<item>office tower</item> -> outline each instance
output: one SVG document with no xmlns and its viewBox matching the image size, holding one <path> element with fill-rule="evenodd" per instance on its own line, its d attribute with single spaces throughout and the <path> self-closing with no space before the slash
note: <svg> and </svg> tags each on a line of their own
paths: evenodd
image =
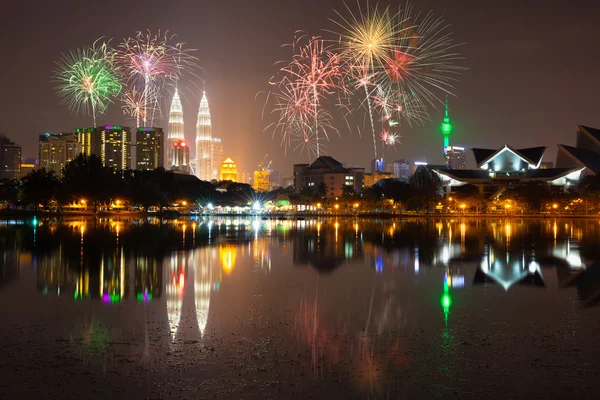
<svg viewBox="0 0 600 400">
<path fill-rule="evenodd" d="M 65 165 L 82 153 L 82 146 L 78 139 L 78 133 L 62 133 L 54 134 L 46 133 L 39 136 L 39 168 L 43 168 L 49 171 L 53 171 L 60 176 Z"/>
<path fill-rule="evenodd" d="M 385 172 L 385 163 L 383 158 L 376 158 L 371 161 L 371 173 L 378 172 Z"/>
<path fill-rule="evenodd" d="M 401 159 L 399 160 L 395 160 L 386 164 L 386 172 L 391 173 L 394 178 L 401 179 L 408 179 L 410 176 L 410 165 L 406 159 Z"/>
<path fill-rule="evenodd" d="M 162 128 L 148 127 L 142 127 L 137 130 L 136 137 L 136 169 L 141 170 L 153 170 L 160 167 L 164 167 L 164 136 Z"/>
<path fill-rule="evenodd" d="M 197 119 L 196 132 L 196 176 L 202 180 L 209 181 L 213 179 L 213 146 L 211 120 L 209 105 L 207 100 L 206 93 L 204 92 L 201 100 Z"/>
<path fill-rule="evenodd" d="M 117 125 L 105 125 L 107 126 L 95 128 L 92 134 L 92 138 L 91 153 L 100 156 L 104 166 L 115 169 L 122 169 L 126 170 L 132 168 L 131 161 L 131 135 L 130 128 Z"/>
<path fill-rule="evenodd" d="M 173 145 L 172 160 L 171 171 L 182 174 L 190 174 L 189 155 L 189 147 L 184 140 L 176 140 Z"/>
<path fill-rule="evenodd" d="M 0 133 L 0 179 L 20 179 L 21 171 L 21 146 L 11 141 L 4 135 Z"/>
<path fill-rule="evenodd" d="M 179 168 L 179 164 L 176 164 L 174 160 L 176 157 L 175 152 L 181 150 L 181 142 L 185 143 L 183 111 L 182 104 L 177 90 L 176 88 L 172 101 L 169 116 L 167 147 L 167 167 L 170 169 Z"/>
<path fill-rule="evenodd" d="M 211 179 L 219 179 L 219 169 L 221 164 L 224 160 L 224 150 L 221 138 L 213 138 L 212 151 L 212 171 Z"/>
<path fill-rule="evenodd" d="M 448 146 L 445 150 L 445 154 L 446 164 L 448 168 L 457 170 L 461 170 L 465 169 L 466 160 L 465 154 L 465 150 L 463 147 L 453 146 Z"/>
</svg>

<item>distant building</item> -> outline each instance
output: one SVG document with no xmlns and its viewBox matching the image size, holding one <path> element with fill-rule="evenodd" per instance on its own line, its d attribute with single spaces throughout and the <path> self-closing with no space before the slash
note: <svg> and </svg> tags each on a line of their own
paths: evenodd
<svg viewBox="0 0 600 400">
<path fill-rule="evenodd" d="M 578 126 L 575 147 L 559 144 L 558 149 L 556 163 L 556 168 L 584 168 L 582 176 L 593 175 L 600 175 L 600 129 L 593 128 L 585 126 Z"/>
<path fill-rule="evenodd" d="M 280 188 L 281 186 L 281 175 L 279 171 L 276 171 L 272 170 L 270 174 L 270 190 L 274 190 Z"/>
<path fill-rule="evenodd" d="M 294 177 L 292 176 L 286 176 L 282 177 L 282 187 L 284 188 L 293 187 L 294 185 Z"/>
<path fill-rule="evenodd" d="M 174 168 L 180 170 L 181 159 L 176 160 L 176 152 L 181 152 L 181 142 L 185 143 L 184 130 L 183 108 L 177 88 L 172 99 L 169 115 L 168 126 L 167 151 L 167 166 L 169 170 Z M 189 157 L 189 150 L 188 152 L 188 159 Z"/>
<path fill-rule="evenodd" d="M 403 159 L 399 160 L 395 160 L 386 164 L 386 168 L 385 172 L 392 174 L 394 178 L 401 179 L 408 179 L 410 176 L 410 165 L 407 160 Z"/>
<path fill-rule="evenodd" d="M 429 164 L 427 162 L 423 161 L 415 161 L 412 167 L 411 171 L 411 175 L 413 175 L 419 167 L 425 167 Z"/>
<path fill-rule="evenodd" d="M 11 141 L 4 135 L 0 135 L 0 179 L 20 179 L 21 175 L 21 146 Z"/>
<path fill-rule="evenodd" d="M 24 163 L 22 162 L 20 166 L 20 178 L 22 178 L 27 175 L 31 172 L 36 169 L 36 167 L 35 163 Z"/>
<path fill-rule="evenodd" d="M 130 128 L 118 125 L 107 125 L 95 129 L 93 135 L 98 137 L 96 138 L 92 137 L 92 153 L 99 155 L 104 166 L 110 168 L 127 170 L 132 168 L 131 155 L 131 149 L 132 141 Z M 99 151 L 95 151 L 99 143 Z"/>
<path fill-rule="evenodd" d="M 268 192 L 270 189 L 270 172 L 267 168 L 263 168 L 254 171 L 254 177 L 252 186 L 255 191 L 260 192 Z"/>
<path fill-rule="evenodd" d="M 395 177 L 392 173 L 384 172 L 376 172 L 374 173 L 366 173 L 364 176 L 364 188 L 368 188 L 378 183 L 380 180 L 385 179 L 391 179 Z"/>
<path fill-rule="evenodd" d="M 187 143 L 183 140 L 172 140 L 171 143 L 173 147 L 171 153 L 171 163 L 170 170 L 176 173 L 183 174 L 190 174 L 190 168 L 189 147 Z"/>
<path fill-rule="evenodd" d="M 198 178 L 205 181 L 212 181 L 214 172 L 213 156 L 213 144 L 211 118 L 209 106 L 205 92 L 204 91 L 200 104 L 197 118 L 196 133 L 196 169 L 195 173 Z"/>
<path fill-rule="evenodd" d="M 302 189 L 313 188 L 317 189 L 320 185 L 324 185 L 326 197 L 334 197 L 343 195 L 345 187 L 353 189 L 355 193 L 360 193 L 363 187 L 364 181 L 364 168 L 344 168 L 341 163 L 329 156 L 320 156 L 311 164 L 298 164 L 294 165 L 294 185 L 296 193 L 300 193 Z"/>
<path fill-rule="evenodd" d="M 231 158 L 227 158 L 226 160 L 221 163 L 220 169 L 219 180 L 223 181 L 227 181 L 238 182 L 238 177 L 237 166 Z"/>
<path fill-rule="evenodd" d="M 441 178 L 447 193 L 451 193 L 452 187 L 467 184 L 477 186 L 481 194 L 493 197 L 500 193 L 508 187 L 512 187 L 530 182 L 541 181 L 552 185 L 565 187 L 577 182 L 584 167 L 575 167 L 540 169 L 541 160 L 547 147 L 539 147 L 520 149 L 515 149 L 507 145 L 496 150 L 492 149 L 472 149 L 474 154 L 478 169 L 474 170 L 457 170 L 441 167 L 430 167 Z"/>
<path fill-rule="evenodd" d="M 376 158 L 371 161 L 371 173 L 378 172 L 385 172 L 385 163 L 384 158 Z"/>
<path fill-rule="evenodd" d="M 466 162 L 465 151 L 464 147 L 452 146 L 447 146 L 444 151 L 446 162 L 446 166 L 451 169 L 462 170 L 466 168 Z"/>
<path fill-rule="evenodd" d="M 164 168 L 164 134 L 162 128 L 152 127 L 140 127 L 136 133 L 136 169 L 141 170 L 153 170 L 160 167 Z"/>
<path fill-rule="evenodd" d="M 125 126 L 115 125 L 106 125 L 93 128 L 78 128 L 75 133 L 82 153 L 88 156 L 93 154 L 101 158 L 103 166 L 118 169 L 132 169 L 131 152 L 132 140 L 130 128 Z"/>
<path fill-rule="evenodd" d="M 82 151 L 82 145 L 78 142 L 78 133 L 64 133 L 52 134 L 46 133 L 39 136 L 39 168 L 43 168 L 48 171 L 52 171 L 61 176 L 63 168 L 66 164 L 76 158 Z"/>
<path fill-rule="evenodd" d="M 213 170 L 212 179 L 219 179 L 219 172 L 221 164 L 225 159 L 224 154 L 224 149 L 221 138 L 213 138 L 212 150 Z"/>
</svg>

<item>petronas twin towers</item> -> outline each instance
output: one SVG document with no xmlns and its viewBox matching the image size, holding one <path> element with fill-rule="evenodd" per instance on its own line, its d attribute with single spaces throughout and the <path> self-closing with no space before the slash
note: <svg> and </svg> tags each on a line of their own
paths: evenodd
<svg viewBox="0 0 600 400">
<path fill-rule="evenodd" d="M 192 173 L 202 180 L 209 181 L 213 179 L 217 179 L 217 170 L 222 160 L 218 159 L 221 155 L 222 151 L 221 143 L 220 139 L 212 137 L 212 130 L 210 110 L 207 98 L 204 91 L 200 104 L 197 118 L 195 147 L 196 153 L 196 158 L 195 162 L 189 162 L 189 148 L 185 142 L 184 132 L 183 111 L 182 105 L 177 89 L 173 97 L 169 114 L 168 151 L 168 160 L 170 168 L 174 170 L 189 170 L 190 165 L 192 168 Z M 182 168 L 182 161 L 185 157 L 186 168 Z M 186 151 L 188 156 L 184 157 Z"/>
</svg>

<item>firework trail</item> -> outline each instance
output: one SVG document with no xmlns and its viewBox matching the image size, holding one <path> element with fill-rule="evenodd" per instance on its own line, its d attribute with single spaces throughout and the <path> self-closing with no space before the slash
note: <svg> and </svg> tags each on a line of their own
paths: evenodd
<svg viewBox="0 0 600 400">
<path fill-rule="evenodd" d="M 318 37 L 310 37 L 300 34 L 298 38 L 289 46 L 293 48 L 293 56 L 291 61 L 285 63 L 270 83 L 275 87 L 274 94 L 276 101 L 275 112 L 281 114 L 276 128 L 281 130 L 283 141 L 289 143 L 295 137 L 301 139 L 299 147 L 313 150 L 317 158 L 321 155 L 321 147 L 320 139 L 321 133 L 328 141 L 329 137 L 328 131 L 339 132 L 332 125 L 332 116 L 321 105 L 331 99 L 337 91 L 342 74 L 342 67 L 339 55 L 333 52 L 329 46 L 325 45 L 324 40 Z"/>
<path fill-rule="evenodd" d="M 114 61 L 114 53 L 105 42 L 99 45 L 97 41 L 93 46 L 75 50 L 62 57 L 57 63 L 58 67 L 54 73 L 54 81 L 58 83 L 56 91 L 61 103 L 65 105 L 73 112 L 92 116 L 94 126 L 96 126 L 96 114 L 103 114 L 114 96 L 119 94 L 122 86 L 120 81 L 118 68 Z"/>
<path fill-rule="evenodd" d="M 348 75 L 355 84 L 356 89 L 364 90 L 364 99 L 363 103 L 369 112 L 374 149 L 374 155 L 377 159 L 377 149 L 375 129 L 371 101 L 373 87 L 377 87 L 377 83 L 384 75 L 383 65 L 394 48 L 396 36 L 400 33 L 396 15 L 391 15 L 388 7 L 383 10 L 367 6 L 365 13 L 361 10 L 355 15 L 346 4 L 346 10 L 350 16 L 345 16 L 336 11 L 339 21 L 331 20 L 340 28 L 342 32 L 334 32 L 339 38 L 338 42 L 340 54 L 346 65 Z"/>
<path fill-rule="evenodd" d="M 141 114 L 144 126 L 152 125 L 159 102 L 160 94 L 166 82 L 179 80 L 184 72 L 190 70 L 194 63 L 195 58 L 189 54 L 190 50 L 183 48 L 183 43 L 171 44 L 175 36 L 166 31 L 163 36 L 159 30 L 155 35 L 149 30 L 145 32 L 138 32 L 135 37 L 127 38 L 119 47 L 117 57 L 125 78 L 130 93 L 135 92 L 141 94 L 142 110 Z"/>
</svg>

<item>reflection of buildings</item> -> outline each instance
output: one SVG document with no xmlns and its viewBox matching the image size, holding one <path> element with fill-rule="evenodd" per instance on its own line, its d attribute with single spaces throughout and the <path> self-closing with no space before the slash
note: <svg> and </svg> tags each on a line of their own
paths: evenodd
<svg viewBox="0 0 600 400">
<path fill-rule="evenodd" d="M 541 274 L 540 266 L 529 253 L 514 253 L 498 251 L 492 245 L 488 245 L 488 250 L 485 254 L 479 268 L 475 274 L 473 284 L 494 283 L 499 283 L 506 291 L 516 283 L 545 287 L 545 283 Z"/>
<path fill-rule="evenodd" d="M 9 248 L 5 246 L 4 247 L 5 243 L 2 243 L 2 257 L 0 257 L 0 289 L 4 285 L 13 280 L 17 278 L 19 273 L 19 263 L 20 251 L 16 248 Z"/>
<path fill-rule="evenodd" d="M 134 287 L 136 295 L 136 299 L 139 301 L 148 302 L 155 298 L 160 298 L 162 291 L 162 270 L 160 269 L 158 261 L 154 258 L 148 257 L 137 257 L 135 264 L 135 280 Z"/>
<path fill-rule="evenodd" d="M 560 265 L 556 267 L 557 276 L 559 281 L 559 286 L 562 288 L 566 288 L 576 286 L 577 294 L 579 300 L 583 306 L 590 306 L 598 304 L 600 301 L 600 263 L 596 263 L 585 269 L 570 269 L 568 265 Z"/>
<path fill-rule="evenodd" d="M 337 268 L 345 261 L 354 261 L 363 259 L 363 245 L 354 230 L 347 229 L 338 222 L 322 223 L 318 222 L 318 232 L 316 236 L 311 234 L 307 235 L 303 234 L 299 234 L 294 237 L 293 254 L 293 260 L 294 264 L 312 264 L 319 272 L 330 272 Z"/>
<path fill-rule="evenodd" d="M 179 252 L 173 252 L 170 257 L 165 262 L 164 270 L 166 287 L 165 290 L 166 295 L 167 317 L 171 334 L 173 340 L 175 340 L 181 316 L 183 298 L 186 280 L 187 269 L 186 268 L 187 264 L 185 260 L 185 253 Z"/>
</svg>

